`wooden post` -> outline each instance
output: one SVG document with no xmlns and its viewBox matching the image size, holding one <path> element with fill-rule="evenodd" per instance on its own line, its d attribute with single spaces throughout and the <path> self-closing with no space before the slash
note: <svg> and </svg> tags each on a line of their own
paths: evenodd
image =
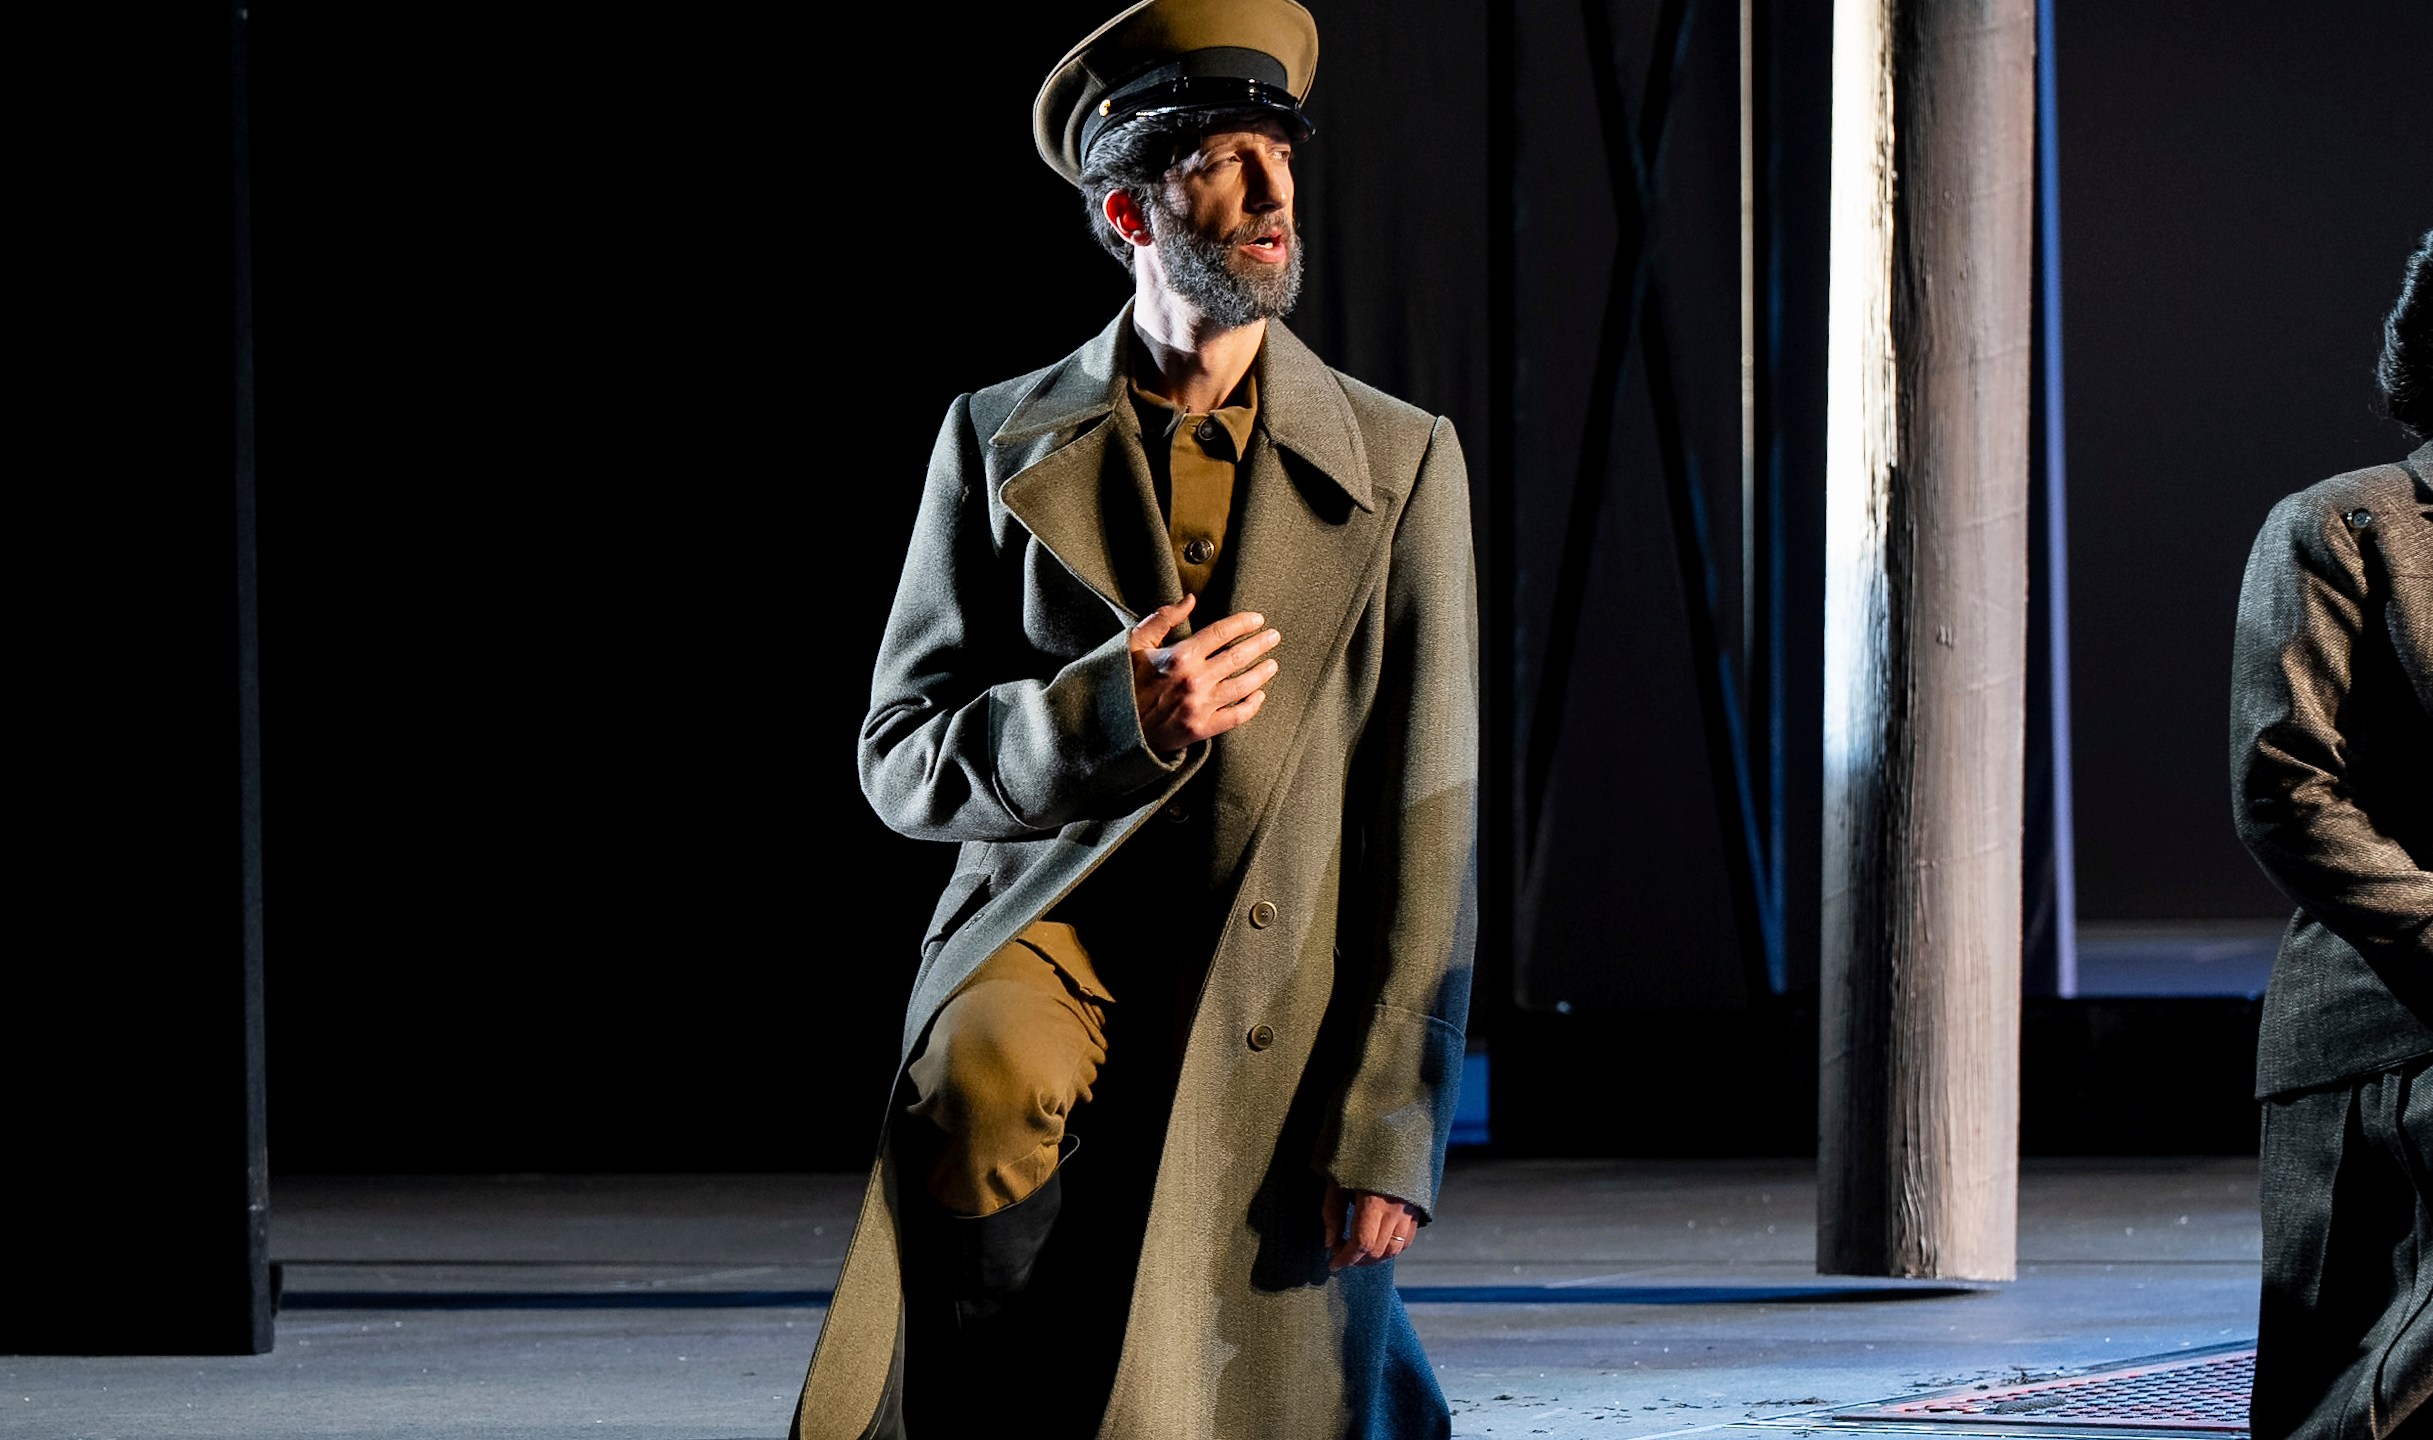
<svg viewBox="0 0 2433 1440">
<path fill-rule="evenodd" d="M 1829 360 L 1819 1270 L 1831 1273 L 2007 1280 L 2015 1271 L 2035 6 L 2033 0 L 1847 0 L 1836 7 Z"/>
</svg>

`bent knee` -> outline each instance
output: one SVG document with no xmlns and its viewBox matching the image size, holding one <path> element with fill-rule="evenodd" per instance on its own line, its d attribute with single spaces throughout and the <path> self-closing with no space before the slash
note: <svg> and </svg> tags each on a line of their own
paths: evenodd
<svg viewBox="0 0 2433 1440">
<path fill-rule="evenodd" d="M 942 1012 L 910 1074 L 918 1096 L 914 1109 L 957 1129 L 957 1124 L 1021 1125 L 1055 1130 L 1089 1086 L 1102 1056 L 1078 1022 L 1054 1009 L 991 993 L 993 987 L 983 983 L 958 997 Z"/>
</svg>

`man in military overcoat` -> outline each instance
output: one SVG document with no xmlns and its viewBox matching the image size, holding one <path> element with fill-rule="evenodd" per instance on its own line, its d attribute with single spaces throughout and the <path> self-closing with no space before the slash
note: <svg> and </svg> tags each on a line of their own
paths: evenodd
<svg viewBox="0 0 2433 1440">
<path fill-rule="evenodd" d="M 2257 1440 L 2379 1440 L 2433 1429 L 2433 444 L 2421 444 L 2404 461 L 2340 475 L 2286 498 L 2272 510 L 2253 549 L 2240 598 L 2234 672 L 2232 758 L 2237 826 L 2251 852 L 2299 908 L 2284 937 L 2266 996 L 2256 1087 L 2264 1109 L 2261 1170 L 2263 1277 L 2251 1429 Z M 2433 440 L 2433 233 L 2412 256 L 2401 298 L 2387 323 L 2380 376 L 2390 414 L 2422 441 Z"/>
<path fill-rule="evenodd" d="M 936 441 L 860 747 L 865 795 L 897 831 L 962 847 L 921 947 L 890 1121 L 795 1419 L 796 1437 L 1039 1435 L 1136 1440 L 1420 1440 L 1449 1433 L 1447 1410 L 1393 1286 L 1393 1264 L 1434 1212 L 1461 1059 L 1474 914 L 1475 610 L 1464 464 L 1450 424 L 1331 370 L 1283 326 L 1302 268 L 1292 166 L 1317 55 L 1315 23 L 1293 0 L 1144 0 L 1084 39 L 1047 78 L 1032 117 L 1040 155 L 1083 194 L 1092 233 L 1133 274 L 1134 298 L 1097 336 L 1057 364 L 956 400 Z"/>
</svg>

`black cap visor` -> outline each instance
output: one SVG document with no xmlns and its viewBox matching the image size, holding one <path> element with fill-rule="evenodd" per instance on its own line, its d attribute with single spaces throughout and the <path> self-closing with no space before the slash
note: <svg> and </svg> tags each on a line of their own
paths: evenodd
<svg viewBox="0 0 2433 1440">
<path fill-rule="evenodd" d="M 1193 111 L 1264 112 L 1282 121 L 1295 141 L 1306 140 L 1315 130 L 1286 86 L 1282 63 L 1262 52 L 1242 48 L 1221 47 L 1200 50 L 1127 79 L 1111 91 L 1084 123 L 1078 152 L 1085 158 L 1100 136 L 1129 121 L 1145 117 L 1162 117 Z"/>
</svg>

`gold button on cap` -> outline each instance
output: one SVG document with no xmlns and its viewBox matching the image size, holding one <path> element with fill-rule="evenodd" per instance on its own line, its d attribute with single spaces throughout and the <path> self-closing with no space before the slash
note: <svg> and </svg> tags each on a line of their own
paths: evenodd
<svg viewBox="0 0 2433 1440">
<path fill-rule="evenodd" d="M 1272 1046 L 1276 1037 L 1272 1027 L 1263 1023 L 1250 1028 L 1245 1041 L 1252 1051 L 1262 1051 Z"/>
<path fill-rule="evenodd" d="M 1270 902 L 1262 900 L 1251 907 L 1248 913 L 1249 922 L 1255 928 L 1265 928 L 1273 923 L 1277 917 L 1277 908 Z"/>
</svg>

